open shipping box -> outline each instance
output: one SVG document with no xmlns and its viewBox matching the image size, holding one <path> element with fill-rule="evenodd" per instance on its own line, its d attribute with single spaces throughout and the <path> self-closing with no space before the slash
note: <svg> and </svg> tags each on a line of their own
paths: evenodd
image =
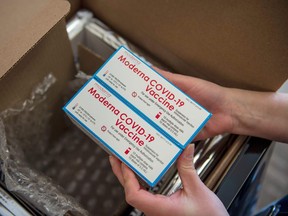
<svg viewBox="0 0 288 216">
<path fill-rule="evenodd" d="M 166 2 L 144 1 L 94 1 L 90 0 L 76 1 L 71 0 L 72 8 L 68 18 L 80 8 L 86 8 L 90 10 L 99 18 L 173 71 L 198 77 L 226 86 L 248 89 L 276 91 L 288 77 L 288 12 L 288 5 L 286 1 L 270 2 L 250 2 L 246 1 L 236 2 L 222 1 L 221 3 L 212 1 L 170 1 Z M 0 9 L 0 24 L 1 28 L 0 37 L 0 76 L 0 112 L 28 98 L 32 90 L 47 74 L 51 73 L 58 79 L 53 88 L 49 93 L 49 109 L 54 113 L 51 122 L 53 126 L 52 137 L 59 137 L 65 129 L 64 116 L 61 110 L 63 103 L 59 97 L 65 89 L 68 81 L 72 79 L 76 73 L 71 46 L 67 36 L 64 17 L 69 11 L 69 3 L 61 0 L 43 1 L 38 0 L 22 1 L 6 1 L 2 2 Z"/>
</svg>

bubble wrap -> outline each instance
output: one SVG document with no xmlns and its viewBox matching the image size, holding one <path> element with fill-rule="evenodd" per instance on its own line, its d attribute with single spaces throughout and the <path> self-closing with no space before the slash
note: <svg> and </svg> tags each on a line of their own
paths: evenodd
<svg viewBox="0 0 288 216">
<path fill-rule="evenodd" d="M 49 126 L 48 122 L 51 116 L 44 103 L 48 89 L 55 83 L 56 79 L 52 74 L 48 74 L 44 79 L 33 91 L 30 98 L 26 100 L 21 104 L 13 108 L 7 109 L 0 114 L 0 148 L 1 170 L 5 178 L 5 184 L 8 190 L 14 192 L 23 199 L 28 201 L 37 208 L 47 215 L 63 215 L 69 210 L 73 212 L 77 212 L 84 216 L 89 214 L 71 197 L 65 194 L 61 188 L 53 183 L 51 179 L 32 168 L 33 162 L 37 159 L 42 159 L 48 143 L 49 135 Z"/>
</svg>

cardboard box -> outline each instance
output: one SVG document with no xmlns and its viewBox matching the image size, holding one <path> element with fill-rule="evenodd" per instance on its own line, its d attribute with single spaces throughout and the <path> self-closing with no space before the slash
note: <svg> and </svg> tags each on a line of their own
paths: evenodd
<svg viewBox="0 0 288 216">
<path fill-rule="evenodd" d="M 51 124 L 55 130 L 51 131 L 51 139 L 58 136 L 63 133 L 64 127 L 64 117 L 61 108 L 63 104 L 62 100 L 59 96 L 67 84 L 67 81 L 73 78 L 76 73 L 76 68 L 74 64 L 71 46 L 67 36 L 66 25 L 64 17 L 69 11 L 69 3 L 65 1 L 43 1 L 39 0 L 25 1 L 1 1 L 0 14 L 1 18 L 0 23 L 1 28 L 0 35 L 0 112 L 9 108 L 16 108 L 29 98 L 32 91 L 48 74 L 52 74 L 57 80 L 47 95 L 47 102 L 49 113 L 53 113 Z M 45 194 L 40 198 L 32 194 L 27 200 L 23 198 L 23 192 L 14 197 L 16 191 L 12 192 L 14 198 L 20 199 L 23 206 L 29 206 L 33 209 L 37 209 L 36 214 L 46 208 L 40 204 L 45 198 Z M 49 181 L 47 177 L 47 182 L 39 180 L 41 184 L 53 188 L 52 184 L 48 184 Z M 37 179 L 34 179 L 27 189 L 32 191 L 34 182 L 37 186 Z M 1 143 L 2 149 L 6 138 L 1 134 Z M 32 177 L 27 174 L 29 168 L 25 167 L 26 172 L 25 177 L 26 180 Z M 3 162 L 1 157 L 1 178 L 3 169 L 5 161 Z M 18 165 L 21 158 L 12 158 Z M 19 145 L 28 140 L 23 137 Z M 63 197 L 63 194 L 58 191 L 57 197 Z M 1 186 L 4 186 L 3 179 L 1 179 Z M 40 126 L 45 122 L 38 122 Z M 5 182 L 9 178 L 5 175 Z M 16 127 L 16 134 L 19 132 Z M 31 203 L 34 198 L 34 202 L 31 206 Z"/>
<path fill-rule="evenodd" d="M 79 7 L 87 8 L 93 11 L 95 15 L 152 55 L 160 59 L 167 64 L 176 72 L 195 76 L 221 84 L 225 86 L 262 90 L 277 90 L 287 78 L 288 58 L 288 16 L 286 2 L 238 2 L 222 1 L 222 3 L 201 1 L 169 2 L 165 4 L 155 1 L 100 1 L 84 0 L 80 2 L 71 0 L 71 4 L 77 3 L 72 11 L 76 11 Z M 11 1 L 5 0 L 0 7 L 0 23 L 1 27 L 0 36 L 0 111 L 13 106 L 28 96 L 34 86 L 42 80 L 45 75 L 51 72 L 57 79 L 56 88 L 49 93 L 50 109 L 54 112 L 53 121 L 55 125 L 53 133 L 60 133 L 63 129 L 63 118 L 59 96 L 65 87 L 67 80 L 71 79 L 76 71 L 73 60 L 72 51 L 65 28 L 64 15 L 69 11 L 69 5 L 63 0 L 50 0 Z"/>
<path fill-rule="evenodd" d="M 0 53 L 1 57 L 0 70 L 0 112 L 20 102 L 25 98 L 28 98 L 32 90 L 48 73 L 52 73 L 57 79 L 54 90 L 49 92 L 50 108 L 54 113 L 55 127 L 59 129 L 54 131 L 56 135 L 63 127 L 63 115 L 59 109 L 61 102 L 59 94 L 64 88 L 68 80 L 72 78 L 76 72 L 76 68 L 74 64 L 70 43 L 67 36 L 64 17 L 69 12 L 69 3 L 65 1 L 46 1 L 32 0 L 28 5 L 26 1 L 3 2 L 0 8 L 0 13 L 2 18 L 0 21 L 1 30 L 0 35 Z"/>
<path fill-rule="evenodd" d="M 276 91 L 288 77 L 288 28 L 288 21 L 287 2 L 257 2 L 241 1 L 237 2 L 223 1 L 219 2 L 203 1 L 173 1 L 165 2 L 149 0 L 145 1 L 138 1 L 128 0 L 119 2 L 83 0 L 83 7 L 93 11 L 95 15 L 121 34 L 152 55 L 157 57 L 170 67 L 176 72 L 198 77 L 226 86 L 247 89 L 267 91 Z"/>
</svg>

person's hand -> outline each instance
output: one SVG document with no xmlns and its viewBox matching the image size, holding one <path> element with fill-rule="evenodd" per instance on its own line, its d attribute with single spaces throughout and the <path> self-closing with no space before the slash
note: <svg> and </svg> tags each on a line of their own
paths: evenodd
<svg viewBox="0 0 288 216">
<path fill-rule="evenodd" d="M 196 137 L 195 140 L 205 139 L 219 134 L 228 133 L 262 137 L 268 139 L 283 142 L 288 142 L 288 131 L 287 127 L 288 121 L 288 93 L 261 92 L 222 87 L 216 84 L 203 80 L 188 76 L 167 72 L 156 68 L 155 69 L 166 78 L 181 89 L 192 98 L 203 106 L 213 114 L 211 118 Z"/>
<path fill-rule="evenodd" d="M 226 88 L 222 87 L 218 85 L 207 81 L 192 77 L 173 73 L 161 70 L 155 67 L 153 68 L 158 71 L 158 72 L 192 98 L 197 102 L 203 106 L 210 112 L 213 114 L 211 118 L 197 136 L 195 140 L 200 140 L 205 139 L 210 137 L 232 131 L 234 126 L 234 123 L 231 112 L 231 105 L 227 102 L 231 101 L 226 98 Z"/>
<path fill-rule="evenodd" d="M 194 167 L 193 163 L 194 145 L 189 145 L 180 156 L 177 162 L 178 171 L 182 182 L 183 188 L 170 196 L 159 195 L 155 195 L 147 191 L 141 187 L 134 173 L 125 165 L 113 156 L 109 157 L 110 162 L 114 173 L 124 188 L 127 203 L 142 211 L 148 216 L 186 216 L 207 216 L 228 215 L 227 211 L 217 196 L 204 185 L 198 176 Z"/>
</svg>

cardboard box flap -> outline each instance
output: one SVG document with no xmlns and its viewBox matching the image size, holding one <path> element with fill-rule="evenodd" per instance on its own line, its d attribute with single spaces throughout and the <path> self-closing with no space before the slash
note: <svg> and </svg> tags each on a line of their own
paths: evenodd
<svg viewBox="0 0 288 216">
<path fill-rule="evenodd" d="M 143 1 L 128 0 L 124 1 L 104 1 L 84 0 L 83 5 L 94 12 L 100 19 L 141 47 L 152 54 L 158 57 L 176 71 L 180 73 L 192 75 L 212 81 L 225 86 L 262 90 L 277 90 L 288 77 L 288 1 L 232 1 L 179 1 L 155 1 L 151 0 Z"/>
<path fill-rule="evenodd" d="M 51 28 L 69 12 L 69 3 L 65 1 L 55 1 L 31 0 L 27 1 L 17 0 L 7 0 L 1 3 L 0 12 L 1 16 L 0 23 L 1 28 L 0 35 L 0 78 L 1 78 L 34 46 Z"/>
</svg>

